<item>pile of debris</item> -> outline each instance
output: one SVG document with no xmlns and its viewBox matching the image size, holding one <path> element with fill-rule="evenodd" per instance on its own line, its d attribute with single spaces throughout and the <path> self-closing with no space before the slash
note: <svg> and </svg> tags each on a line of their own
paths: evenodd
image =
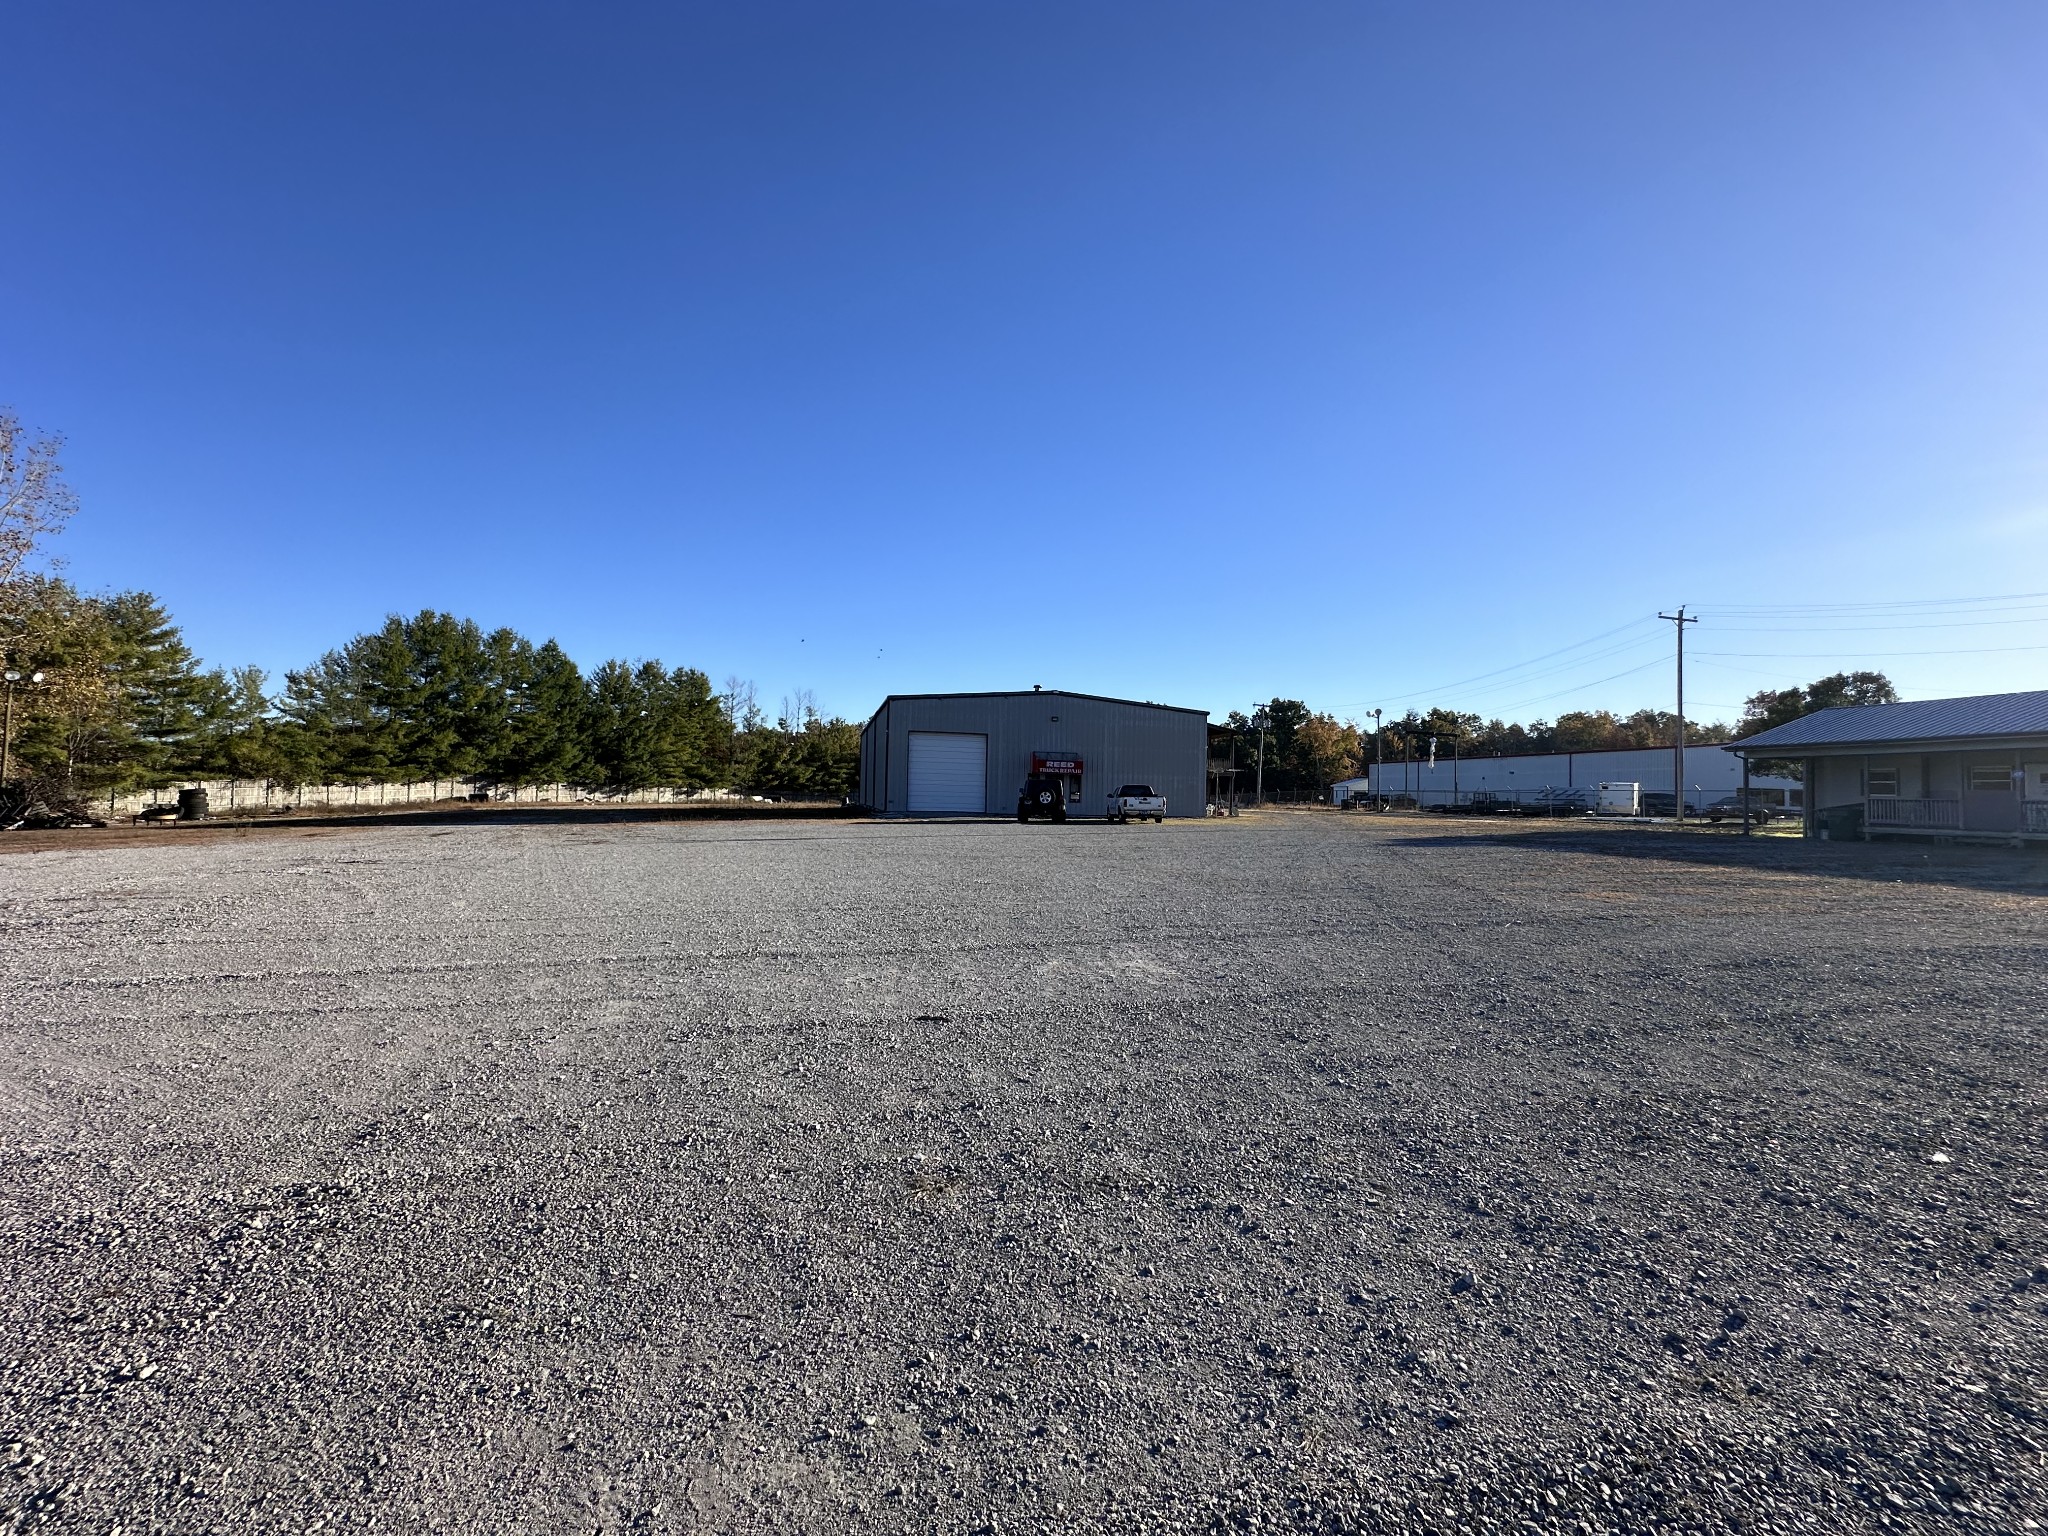
<svg viewBox="0 0 2048 1536">
<path fill-rule="evenodd" d="M 38 830 L 106 826 L 105 821 L 92 815 L 83 802 L 46 776 L 34 775 L 0 784 L 0 830 Z"/>
</svg>

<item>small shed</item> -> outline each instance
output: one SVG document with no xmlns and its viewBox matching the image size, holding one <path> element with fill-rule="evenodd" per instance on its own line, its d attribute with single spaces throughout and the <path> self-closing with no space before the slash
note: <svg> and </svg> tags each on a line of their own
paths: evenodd
<svg viewBox="0 0 2048 1536">
<path fill-rule="evenodd" d="M 1804 763 L 1807 834 L 1860 837 L 1907 834 L 2048 842 L 2048 690 L 1826 709 L 1732 743 L 1726 749 L 1749 761 L 1795 760 Z"/>
</svg>

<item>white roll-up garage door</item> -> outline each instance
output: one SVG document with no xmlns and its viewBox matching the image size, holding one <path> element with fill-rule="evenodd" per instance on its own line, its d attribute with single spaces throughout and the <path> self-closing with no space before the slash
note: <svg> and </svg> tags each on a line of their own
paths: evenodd
<svg viewBox="0 0 2048 1536">
<path fill-rule="evenodd" d="M 908 804 L 911 814 L 983 814 L 986 810 L 986 736 L 912 731 L 908 737 Z"/>
</svg>

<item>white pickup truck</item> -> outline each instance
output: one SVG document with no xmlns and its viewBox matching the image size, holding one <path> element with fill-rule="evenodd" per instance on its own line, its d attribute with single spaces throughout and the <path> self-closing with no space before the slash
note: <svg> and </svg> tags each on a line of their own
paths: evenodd
<svg viewBox="0 0 2048 1536">
<path fill-rule="evenodd" d="M 1163 822 L 1166 803 L 1164 796 L 1156 795 L 1151 786 L 1144 784 L 1126 784 L 1109 797 L 1107 815 L 1109 821 L 1120 822 L 1148 819 Z"/>
</svg>

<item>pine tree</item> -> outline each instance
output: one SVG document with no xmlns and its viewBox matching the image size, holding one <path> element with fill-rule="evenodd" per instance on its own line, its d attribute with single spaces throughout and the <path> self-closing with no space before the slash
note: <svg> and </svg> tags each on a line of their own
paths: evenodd
<svg viewBox="0 0 2048 1536">
<path fill-rule="evenodd" d="M 584 682 L 573 664 L 552 639 L 538 648 L 508 629 L 494 632 L 489 641 L 494 684 L 505 700 L 503 720 L 487 753 L 482 771 L 495 783 L 517 786 L 574 781 L 581 769 L 586 708 Z"/>
</svg>

